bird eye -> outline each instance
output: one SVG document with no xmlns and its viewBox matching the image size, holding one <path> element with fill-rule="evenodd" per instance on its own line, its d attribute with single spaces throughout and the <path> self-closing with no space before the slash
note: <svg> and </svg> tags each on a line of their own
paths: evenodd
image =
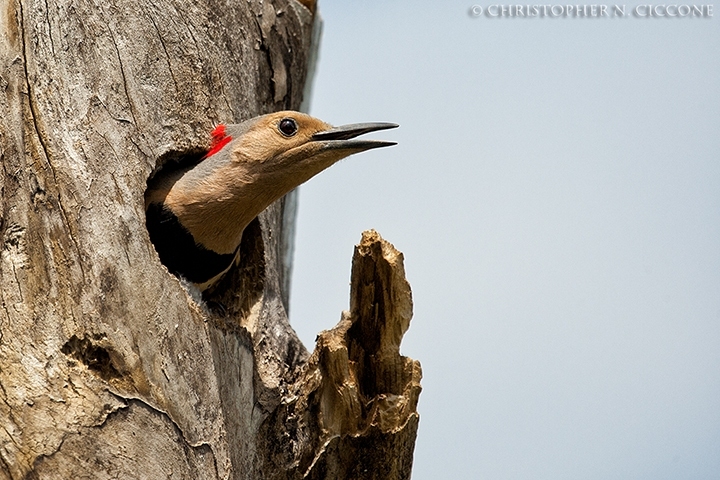
<svg viewBox="0 0 720 480">
<path fill-rule="evenodd" d="M 298 130 L 298 126 L 295 120 L 291 118 L 284 118 L 278 123 L 278 128 L 283 135 L 287 137 L 290 137 L 296 134 Z"/>
</svg>

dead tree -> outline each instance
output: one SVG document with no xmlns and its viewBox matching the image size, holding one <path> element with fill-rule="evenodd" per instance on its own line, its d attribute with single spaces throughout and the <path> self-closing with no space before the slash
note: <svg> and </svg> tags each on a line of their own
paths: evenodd
<svg viewBox="0 0 720 480">
<path fill-rule="evenodd" d="M 288 253 L 292 240 L 293 198 L 278 201 L 249 226 L 243 237 L 241 261 L 207 297 L 199 299 L 160 263 L 144 225 L 144 192 L 148 178 L 164 164 L 207 149 L 208 133 L 217 122 L 235 122 L 270 111 L 300 108 L 317 21 L 312 1 L 280 0 L 180 1 L 78 0 L 1 0 L 0 5 L 0 298 L 0 478 L 289 479 L 408 479 L 418 421 L 416 410 L 421 376 L 419 363 L 399 355 L 399 343 L 410 322 L 412 303 L 400 253 L 373 232 L 365 232 L 354 256 L 350 308 L 336 327 L 319 335 L 315 352 L 308 354 L 287 321 Z"/>
</svg>

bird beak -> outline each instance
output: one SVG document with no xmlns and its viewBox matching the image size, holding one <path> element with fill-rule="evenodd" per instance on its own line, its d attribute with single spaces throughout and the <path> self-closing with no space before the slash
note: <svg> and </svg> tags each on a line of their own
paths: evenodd
<svg viewBox="0 0 720 480">
<path fill-rule="evenodd" d="M 364 134 L 376 131 L 397 128 L 399 125 L 392 123 L 376 122 L 374 123 L 364 123 L 344 125 L 316 133 L 311 137 L 311 141 L 320 141 L 324 142 L 324 149 L 350 149 L 358 151 L 362 151 L 382 147 L 395 145 L 398 143 L 379 140 L 359 140 L 354 138 Z"/>
</svg>

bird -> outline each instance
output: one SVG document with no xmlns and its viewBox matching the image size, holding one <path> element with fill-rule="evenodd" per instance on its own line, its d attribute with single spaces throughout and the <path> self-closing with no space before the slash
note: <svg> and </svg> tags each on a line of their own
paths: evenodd
<svg viewBox="0 0 720 480">
<path fill-rule="evenodd" d="M 148 233 L 161 261 L 172 274 L 185 279 L 203 292 L 218 282 L 237 260 L 243 232 L 249 223 L 273 202 L 345 157 L 371 149 L 395 145 L 396 142 L 356 138 L 366 133 L 399 127 L 393 123 L 381 122 L 352 124 L 335 127 L 309 115 L 294 111 L 281 111 L 255 117 L 238 124 L 220 124 L 211 133 L 210 147 L 200 160 L 175 168 L 164 168 L 149 180 L 145 196 L 145 210 Z"/>
</svg>

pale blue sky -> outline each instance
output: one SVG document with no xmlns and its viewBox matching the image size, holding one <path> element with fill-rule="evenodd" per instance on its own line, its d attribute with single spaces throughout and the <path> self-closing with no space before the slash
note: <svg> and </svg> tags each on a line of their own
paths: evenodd
<svg viewBox="0 0 720 480">
<path fill-rule="evenodd" d="M 374 135 L 400 145 L 352 156 L 301 187 L 290 317 L 293 325 L 309 348 L 317 331 L 333 327 L 348 304 L 350 264 L 353 248 L 363 229 L 375 228 L 405 254 L 407 276 L 413 288 L 416 315 L 402 345 L 403 353 L 421 361 L 424 373 L 414 480 L 445 479 L 720 479 L 720 18 L 702 19 L 506 19 L 472 18 L 467 13 L 474 1 L 354 2 L 319 2 L 325 26 L 310 113 L 334 124 L 374 121 L 398 122 L 402 128 Z"/>
</svg>

